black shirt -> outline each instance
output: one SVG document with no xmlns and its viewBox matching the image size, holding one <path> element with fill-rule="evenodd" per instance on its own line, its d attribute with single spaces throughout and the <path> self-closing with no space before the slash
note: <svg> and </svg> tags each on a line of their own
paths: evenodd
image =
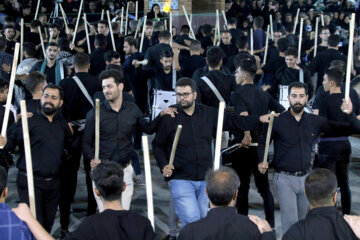
<svg viewBox="0 0 360 240">
<path fill-rule="evenodd" d="M 87 217 L 74 232 L 67 234 L 65 239 L 68 240 L 101 240 L 105 239 L 120 240 L 152 240 L 155 238 L 155 234 L 151 225 L 150 221 L 146 218 L 130 211 L 122 210 L 110 210 L 108 209 L 103 212 L 98 214 Z"/>
<path fill-rule="evenodd" d="M 7 40 L 7 47 L 5 51 L 5 52 L 10 54 L 13 55 L 14 55 L 15 45 L 16 45 L 16 41 L 11 41 Z"/>
<path fill-rule="evenodd" d="M 27 112 L 29 112 L 33 113 L 37 112 L 40 106 L 40 99 L 29 99 L 27 100 L 26 101 L 26 108 Z M 18 108 L 17 111 L 18 114 L 22 113 L 21 112 L 21 108 Z"/>
<path fill-rule="evenodd" d="M 152 68 L 156 66 L 159 69 L 163 68 L 162 67 L 162 65 L 160 61 L 160 54 L 164 51 L 166 50 L 170 52 L 171 53 L 173 53 L 172 50 L 171 46 L 169 44 L 159 43 L 147 49 L 144 59 L 148 59 L 148 64 L 143 68 L 147 69 Z"/>
<path fill-rule="evenodd" d="M 91 53 L 90 58 L 90 69 L 89 73 L 94 76 L 96 76 L 106 69 L 106 64 L 104 59 L 104 55 L 106 51 L 106 49 L 104 48 L 97 48 Z"/>
<path fill-rule="evenodd" d="M 168 163 L 173 141 L 178 124 L 182 124 L 182 130 L 177 147 L 174 162 L 174 170 L 171 178 L 176 179 L 195 180 L 193 181 L 204 180 L 207 170 L 212 167 L 212 155 L 211 144 L 212 138 L 216 136 L 216 131 L 218 115 L 217 109 L 200 104 L 196 104 L 194 114 L 190 116 L 186 114 L 180 105 L 174 105 L 178 110 L 178 114 L 173 118 L 169 116 L 164 116 L 162 120 L 157 134 L 153 143 L 153 151 L 161 171 Z M 259 124 L 259 116 L 253 116 L 247 117 L 239 116 L 235 116 L 225 112 L 223 126 L 224 130 L 241 130 L 241 131 L 258 129 Z"/>
<path fill-rule="evenodd" d="M 46 66 L 43 74 L 47 75 L 46 76 L 46 82 L 49 83 L 56 84 L 56 64 L 55 64 L 51 67 Z M 41 71 L 41 66 L 42 68 L 43 61 L 39 61 L 34 65 L 30 71 L 30 73 L 36 71 Z M 65 78 L 67 75 L 67 70 L 65 65 L 63 65 L 64 75 Z M 63 64 L 61 63 L 59 62 L 59 64 Z"/>
<path fill-rule="evenodd" d="M 225 207 L 221 206 L 209 210 L 206 217 L 202 219 L 195 222 L 190 223 L 181 230 L 178 240 L 237 240 L 239 239 L 244 240 L 276 240 L 274 232 L 266 232 L 263 234 L 260 233 L 257 227 L 248 217 L 244 215 L 238 214 L 235 208 L 231 207 Z"/>
<path fill-rule="evenodd" d="M 28 118 L 28 124 L 31 147 L 33 171 L 35 176 L 46 177 L 52 177 L 58 175 L 62 157 L 64 152 L 64 147 L 70 140 L 72 134 L 68 125 L 62 116 L 58 113 L 53 117 L 53 121 L 49 122 L 48 118 L 38 110 L 32 117 Z M 6 149 L 10 151 L 14 150 L 16 146 L 18 146 L 21 154 L 17 162 L 17 168 L 21 171 L 26 171 L 26 165 L 24 149 L 22 126 L 22 122 L 19 121 L 8 130 L 8 139 Z"/>
<path fill-rule="evenodd" d="M 183 77 L 187 77 L 191 78 L 196 70 L 205 66 L 206 65 L 206 61 L 202 56 L 198 55 L 193 55 L 180 62 L 181 68 L 181 74 Z"/>
<path fill-rule="evenodd" d="M 293 225 L 284 235 L 282 239 L 285 240 L 317 240 L 321 239 L 332 240 L 344 239 L 349 240 L 354 240 L 358 239 L 350 227 L 344 219 L 343 215 L 339 213 L 335 207 L 319 207 L 311 210 L 307 213 L 306 217 Z"/>
</svg>

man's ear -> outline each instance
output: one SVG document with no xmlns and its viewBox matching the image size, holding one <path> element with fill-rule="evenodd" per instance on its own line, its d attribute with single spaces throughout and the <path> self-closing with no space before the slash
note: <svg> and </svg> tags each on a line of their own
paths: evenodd
<svg viewBox="0 0 360 240">
<path fill-rule="evenodd" d="M 233 199 L 235 202 L 238 196 L 238 191 L 237 189 L 233 197 Z"/>
<path fill-rule="evenodd" d="M 123 193 L 126 189 L 126 185 L 127 187 L 126 182 L 124 182 L 123 187 Z"/>
<path fill-rule="evenodd" d="M 8 187 L 5 187 L 5 188 L 1 194 L 1 197 L 6 198 L 8 194 Z"/>
<path fill-rule="evenodd" d="M 96 187 L 94 189 L 95 194 L 100 197 L 100 193 Z"/>
</svg>

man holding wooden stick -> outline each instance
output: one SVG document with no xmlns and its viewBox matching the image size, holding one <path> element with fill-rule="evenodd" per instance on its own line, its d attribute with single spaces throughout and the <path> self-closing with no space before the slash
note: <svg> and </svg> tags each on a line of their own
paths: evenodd
<svg viewBox="0 0 360 240">
<path fill-rule="evenodd" d="M 211 144 L 213 136 L 215 136 L 218 116 L 216 108 L 194 103 L 197 97 L 196 86 L 195 82 L 189 78 L 180 78 L 176 84 L 176 93 L 178 104 L 174 106 L 179 113 L 174 117 L 165 116 L 162 121 L 153 143 L 153 150 L 159 166 L 164 176 L 170 178 L 169 185 L 170 191 L 174 201 L 175 211 L 177 215 L 181 220 L 183 228 L 187 224 L 198 220 L 206 216 L 209 201 L 205 193 L 205 182 L 204 180 L 206 171 L 212 168 L 212 155 Z M 268 122 L 268 115 L 247 117 L 239 116 L 233 116 L 226 113 L 224 119 L 224 130 L 253 130 L 258 128 L 259 121 Z M 179 124 L 183 126 L 176 151 L 173 168 L 169 168 L 169 155 L 176 129 Z M 200 128 L 195 126 L 201 126 Z"/>
</svg>

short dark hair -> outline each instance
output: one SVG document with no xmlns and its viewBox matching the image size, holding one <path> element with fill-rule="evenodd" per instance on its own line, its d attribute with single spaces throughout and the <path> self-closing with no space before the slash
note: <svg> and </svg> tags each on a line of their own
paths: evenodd
<svg viewBox="0 0 360 240">
<path fill-rule="evenodd" d="M 2 166 L 0 166 L 0 195 L 1 195 L 7 186 L 7 173 L 6 169 Z"/>
<path fill-rule="evenodd" d="M 317 168 L 319 169 L 312 170 L 306 178 L 305 181 L 305 192 L 310 204 L 315 205 L 321 205 L 328 204 L 333 195 L 336 191 L 338 185 L 337 180 L 335 174 L 331 171 L 327 169 L 321 168 Z"/>
<path fill-rule="evenodd" d="M 298 82 L 294 82 L 290 84 L 288 90 L 288 95 L 290 95 L 292 88 L 299 88 L 297 89 L 301 88 L 305 89 L 305 94 L 308 95 L 308 87 L 306 83 Z"/>
<path fill-rule="evenodd" d="M 64 98 L 64 92 L 62 88 L 62 87 L 59 86 L 55 84 L 48 84 L 44 89 L 44 94 L 47 88 L 48 89 L 57 89 L 59 92 L 60 100 L 63 100 Z"/>
<path fill-rule="evenodd" d="M 325 26 L 321 27 L 321 28 L 319 32 L 320 33 L 324 30 L 329 30 L 330 32 L 330 28 L 328 26 Z"/>
<path fill-rule="evenodd" d="M 147 25 L 145 26 L 153 26 L 153 21 L 149 20 L 147 20 L 145 24 Z"/>
<path fill-rule="evenodd" d="M 34 29 L 36 28 L 37 29 L 40 25 L 41 27 L 41 22 L 38 20 L 32 20 L 30 24 L 30 27 Z"/>
<path fill-rule="evenodd" d="M 33 94 L 36 93 L 38 86 L 46 81 L 46 75 L 45 75 L 39 71 L 35 71 L 33 72 L 32 72 L 26 77 L 25 82 L 25 87 L 29 92 Z"/>
<path fill-rule="evenodd" d="M 285 52 L 290 46 L 290 41 L 286 38 L 282 38 L 278 40 L 278 48 L 279 52 Z"/>
<path fill-rule="evenodd" d="M 125 36 L 124 42 L 126 42 L 131 46 L 129 47 L 134 46 L 135 46 L 136 50 L 137 48 L 137 43 L 135 38 L 131 36 L 127 36 L 126 38 Z"/>
<path fill-rule="evenodd" d="M 102 48 L 106 48 L 107 44 L 107 40 L 105 36 L 102 34 L 97 34 L 95 37 L 95 44 L 100 47 Z"/>
<path fill-rule="evenodd" d="M 55 42 L 49 42 L 46 44 L 46 48 L 44 49 L 46 49 L 51 46 L 55 46 L 55 47 L 59 48 L 59 45 Z"/>
<path fill-rule="evenodd" d="M 212 31 L 212 26 L 209 24 L 205 24 L 201 26 L 201 32 L 207 36 L 210 36 Z"/>
<path fill-rule="evenodd" d="M 248 37 L 246 36 L 241 36 L 241 37 L 237 39 L 236 44 L 239 49 L 243 49 L 247 46 L 245 45 L 248 45 Z"/>
<path fill-rule="evenodd" d="M 15 26 L 11 24 L 8 24 L 3 27 L 4 30 L 9 29 L 15 29 Z"/>
<path fill-rule="evenodd" d="M 120 58 L 120 54 L 117 52 L 113 50 L 109 50 L 105 52 L 104 56 L 104 60 L 108 62 L 112 62 L 111 61 L 113 58 L 116 59 Z"/>
<path fill-rule="evenodd" d="M 108 21 L 104 20 L 100 20 L 96 23 L 99 24 L 103 24 L 107 27 L 109 27 Z"/>
<path fill-rule="evenodd" d="M 162 30 L 164 31 L 160 31 L 159 35 L 158 39 L 159 37 L 159 40 L 170 40 L 171 36 L 170 32 L 166 30 Z"/>
<path fill-rule="evenodd" d="M 223 50 L 219 47 L 215 46 L 212 46 L 208 48 L 206 52 L 207 64 L 208 62 L 209 67 L 214 68 L 218 66 L 224 56 L 224 54 Z"/>
<path fill-rule="evenodd" d="M 190 29 L 189 25 L 182 25 L 180 31 L 182 34 L 189 34 L 190 33 Z"/>
<path fill-rule="evenodd" d="M 293 23 L 289 23 L 285 25 L 285 31 L 288 32 L 292 32 L 294 28 L 294 24 Z"/>
<path fill-rule="evenodd" d="M 103 161 L 93 169 L 91 173 L 91 178 L 94 182 L 97 189 L 104 200 L 109 201 L 120 200 L 122 193 L 124 185 L 124 180 L 123 182 L 124 174 L 123 169 L 118 163 L 111 161 Z"/>
<path fill-rule="evenodd" d="M 186 77 L 183 77 L 179 79 L 176 83 L 176 87 L 184 87 L 189 86 L 191 88 L 192 92 L 195 92 L 196 90 L 196 85 L 195 81 L 190 78 Z"/>
<path fill-rule="evenodd" d="M 338 70 L 339 69 L 331 68 L 330 68 L 325 70 L 325 74 L 326 74 L 329 80 L 330 81 L 334 81 L 337 87 L 340 87 L 343 82 L 343 78 L 344 78 L 343 72 Z"/>
<path fill-rule="evenodd" d="M 208 171 L 205 178 L 206 182 L 206 188 L 209 199 L 213 205 L 218 206 L 226 206 L 230 203 L 237 191 L 240 185 L 240 181 L 238 176 L 234 170 L 228 167 L 223 167 L 216 171 L 210 170 Z"/>
<path fill-rule="evenodd" d="M 160 54 L 160 59 L 166 58 L 170 58 L 173 57 L 172 51 L 171 53 L 169 50 L 163 50 Z"/>
<path fill-rule="evenodd" d="M 90 58 L 88 54 L 79 52 L 75 54 L 74 59 L 74 65 L 81 68 L 88 66 L 90 63 Z"/>
<path fill-rule="evenodd" d="M 197 52 L 201 50 L 201 42 L 198 40 L 192 40 L 190 44 L 190 51 L 195 51 Z"/>
<path fill-rule="evenodd" d="M 31 42 L 24 42 L 23 45 L 23 51 L 27 53 L 27 55 L 31 56 L 29 57 L 34 57 L 36 53 L 36 49 L 34 44 Z"/>
<path fill-rule="evenodd" d="M 254 56 L 247 52 L 241 52 L 237 54 L 234 58 L 234 65 L 236 69 L 239 67 L 240 63 L 241 62 L 245 60 L 249 60 L 250 61 L 256 65 L 256 60 Z"/>
<path fill-rule="evenodd" d="M 154 31 L 158 31 L 156 32 L 160 31 L 163 31 L 164 27 L 165 29 L 165 26 L 163 22 L 159 21 L 155 23 L 154 26 Z M 164 32 L 165 31 L 167 30 L 164 30 Z"/>
<path fill-rule="evenodd" d="M 296 59 L 298 56 L 298 50 L 295 48 L 288 48 L 285 52 L 285 56 L 294 56 Z"/>
<path fill-rule="evenodd" d="M 232 18 L 229 18 L 227 22 L 229 26 L 230 25 L 235 25 L 236 26 L 238 22 L 236 18 L 234 17 L 230 17 Z"/>
<path fill-rule="evenodd" d="M 242 60 L 242 62 L 241 60 L 237 66 L 238 67 L 240 67 L 242 71 L 244 71 L 248 73 L 252 78 L 256 75 L 257 69 L 257 64 L 250 60 Z"/>
<path fill-rule="evenodd" d="M 344 75 L 346 71 L 346 65 L 345 61 L 338 59 L 331 61 L 330 64 L 329 68 L 333 69 L 337 69 L 337 70 L 342 72 Z"/>
<path fill-rule="evenodd" d="M 57 28 L 55 29 L 60 30 L 60 26 L 58 24 L 54 23 L 51 24 L 47 27 L 50 28 Z"/>
<path fill-rule="evenodd" d="M 99 79 L 101 83 L 103 79 L 106 79 L 111 77 L 113 78 L 115 83 L 118 85 L 121 83 L 124 83 L 123 74 L 121 71 L 113 69 L 106 69 L 99 75 Z"/>
<path fill-rule="evenodd" d="M 341 40 L 341 36 L 337 34 L 331 34 L 328 39 L 328 45 L 331 47 L 337 47 Z"/>
<path fill-rule="evenodd" d="M 66 51 L 70 51 L 69 45 L 69 41 L 68 39 L 64 37 L 60 37 L 58 40 L 58 45 L 61 50 Z"/>
<path fill-rule="evenodd" d="M 0 92 L 3 92 L 4 90 L 9 88 L 9 83 L 6 81 L 0 78 Z"/>
<path fill-rule="evenodd" d="M 254 25 L 258 28 L 262 28 L 264 23 L 264 21 L 263 17 L 259 16 L 258 16 L 256 17 L 255 17 L 253 21 L 254 21 Z"/>
<path fill-rule="evenodd" d="M 0 50 L 3 50 L 7 48 L 7 41 L 5 37 L 0 37 Z"/>
</svg>

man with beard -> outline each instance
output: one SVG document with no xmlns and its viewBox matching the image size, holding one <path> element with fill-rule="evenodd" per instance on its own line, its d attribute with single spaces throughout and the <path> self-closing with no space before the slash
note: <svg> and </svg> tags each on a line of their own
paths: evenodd
<svg viewBox="0 0 360 240">
<path fill-rule="evenodd" d="M 155 138 L 153 142 L 153 150 L 158 164 L 163 174 L 167 179 L 171 194 L 174 200 L 174 205 L 176 214 L 182 222 L 182 227 L 191 222 L 197 221 L 206 216 L 209 202 L 205 192 L 205 174 L 212 166 L 212 156 L 211 143 L 216 130 L 218 116 L 217 109 L 200 104 L 194 103 L 197 97 L 196 86 L 195 82 L 189 78 L 180 78 L 176 84 L 176 94 L 178 104 L 173 106 L 177 109 L 178 113 L 175 117 L 165 116 L 162 120 Z M 259 116 L 237 116 L 225 113 L 223 126 L 224 130 L 254 130 L 258 128 L 259 123 Z M 174 164 L 172 169 L 168 166 L 170 152 L 177 127 L 180 123 L 182 126 L 182 130 L 175 155 Z M 263 122 L 267 121 L 268 115 L 263 115 L 260 119 Z"/>
<path fill-rule="evenodd" d="M 41 108 L 28 119 L 28 123 L 31 147 L 35 194 L 36 206 L 36 215 L 38 220 L 48 232 L 50 232 L 55 218 L 60 195 L 59 172 L 64 153 L 64 149 L 70 139 L 72 134 L 71 130 L 66 122 L 58 111 L 63 103 L 63 92 L 61 88 L 52 84 L 50 84 L 45 87 L 41 100 Z M 23 140 L 22 122 L 18 120 L 18 123 L 13 125 L 9 128 L 5 148 L 8 151 L 13 151 L 18 146 L 20 150 L 20 156 L 17 162 L 17 167 L 19 170 L 17 177 L 17 187 L 20 201 L 29 204 L 27 179 L 26 164 Z"/>
<path fill-rule="evenodd" d="M 62 63 L 57 60 L 56 57 L 59 52 L 59 48 L 57 43 L 53 42 L 49 42 L 46 47 L 46 55 L 45 60 L 41 62 L 41 61 L 35 64 L 30 71 L 30 72 L 39 71 L 44 74 L 46 75 L 47 84 L 48 83 L 55 84 L 59 84 L 59 82 L 67 76 L 66 66 Z"/>
<path fill-rule="evenodd" d="M 281 212 L 282 231 L 283 235 L 295 222 L 304 218 L 308 207 L 308 202 L 305 195 L 304 188 L 304 181 L 309 171 L 311 163 L 311 156 L 313 141 L 322 133 L 335 132 L 343 136 L 351 134 L 354 116 L 341 113 L 345 122 L 343 123 L 331 122 L 322 117 L 304 112 L 304 108 L 308 99 L 307 87 L 305 83 L 295 82 L 289 86 L 288 93 L 288 99 L 290 103 L 289 110 L 281 114 L 278 118 L 274 119 L 271 136 L 274 141 L 274 158 L 272 162 L 275 171 L 273 181 L 277 191 Z M 264 154 L 266 135 L 266 130 L 259 138 L 259 145 L 258 150 L 259 162 L 258 167 L 260 172 L 265 173 L 268 167 L 268 163 L 262 163 Z"/>
<path fill-rule="evenodd" d="M 7 41 L 7 47 L 5 51 L 7 53 L 13 55 L 14 53 L 15 46 L 16 42 L 14 39 L 16 35 L 15 27 L 12 25 L 7 25 L 5 26 L 4 27 L 4 35 Z"/>
</svg>

